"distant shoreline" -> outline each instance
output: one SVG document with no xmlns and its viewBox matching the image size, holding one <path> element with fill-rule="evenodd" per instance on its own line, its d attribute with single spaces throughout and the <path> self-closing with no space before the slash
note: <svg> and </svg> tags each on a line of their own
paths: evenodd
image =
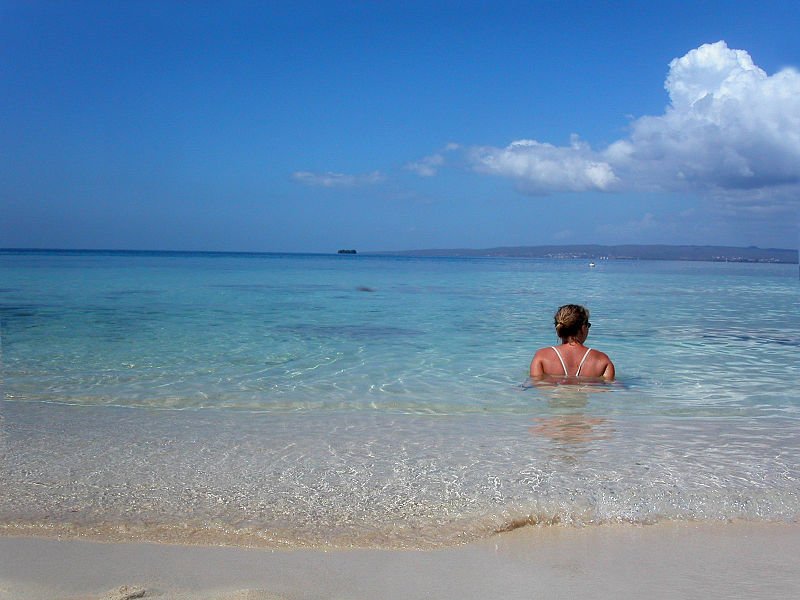
<svg viewBox="0 0 800 600">
<path fill-rule="evenodd" d="M 787 264 L 798 264 L 798 249 L 697 245 L 609 245 L 587 244 L 576 245 L 509 246 L 480 249 L 463 248 L 451 249 L 438 248 L 430 249 L 370 251 L 359 251 L 357 256 L 392 256 L 444 258 L 521 258 L 581 260 L 658 260 Z M 231 251 L 102 249 L 28 248 L 0 248 L 0 254 L 62 254 L 67 255 L 86 254 L 109 255 L 169 256 L 191 255 L 224 256 L 337 255 L 336 251 L 328 252 Z"/>
<path fill-rule="evenodd" d="M 437 257 L 478 257 L 523 258 L 614 260 L 661 260 L 760 263 L 798 264 L 798 251 L 794 249 L 722 246 L 674 245 L 609 245 L 588 244 L 584 245 L 555 245 L 500 247 L 481 249 L 433 249 L 369 252 L 363 253 L 398 256 Z"/>
</svg>

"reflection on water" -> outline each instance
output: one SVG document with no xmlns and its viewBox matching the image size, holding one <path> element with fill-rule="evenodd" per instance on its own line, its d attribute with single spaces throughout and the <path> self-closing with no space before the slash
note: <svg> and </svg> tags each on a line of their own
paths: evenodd
<svg viewBox="0 0 800 600">
<path fill-rule="evenodd" d="M 563 394 L 564 397 L 569 397 L 575 394 L 588 394 L 598 392 L 605 392 L 624 387 L 626 386 L 619 380 L 610 382 L 600 377 L 592 377 L 552 375 L 546 375 L 540 379 L 536 379 L 529 377 L 523 387 L 527 388 L 534 387 L 546 393 L 549 391 L 553 393 Z"/>
<path fill-rule="evenodd" d="M 610 439 L 613 434 L 613 428 L 610 420 L 604 417 L 586 414 L 590 398 L 593 394 L 614 389 L 609 385 L 592 381 L 586 382 L 571 377 L 573 385 L 564 385 L 562 377 L 559 382 L 545 381 L 534 382 L 536 386 L 547 400 L 550 416 L 540 416 L 532 419 L 533 424 L 528 429 L 531 434 L 551 440 L 556 448 L 565 453 L 566 457 L 573 458 L 576 452 L 581 452 L 587 444 Z"/>
<path fill-rule="evenodd" d="M 569 447 L 596 441 L 609 439 L 613 431 L 608 420 L 600 417 L 592 417 L 582 414 L 574 414 L 563 416 L 533 419 L 534 425 L 528 429 L 532 434 L 549 438 L 557 445 L 563 447 Z"/>
</svg>

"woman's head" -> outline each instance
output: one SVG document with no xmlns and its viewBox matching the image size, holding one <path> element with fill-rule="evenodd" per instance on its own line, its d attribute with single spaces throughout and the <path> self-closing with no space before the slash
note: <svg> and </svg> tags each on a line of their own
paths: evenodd
<svg viewBox="0 0 800 600">
<path fill-rule="evenodd" d="M 580 333 L 584 325 L 588 325 L 589 321 L 589 311 L 581 305 L 569 304 L 560 307 L 555 314 L 554 319 L 555 327 L 558 337 L 565 341 L 575 337 Z"/>
</svg>

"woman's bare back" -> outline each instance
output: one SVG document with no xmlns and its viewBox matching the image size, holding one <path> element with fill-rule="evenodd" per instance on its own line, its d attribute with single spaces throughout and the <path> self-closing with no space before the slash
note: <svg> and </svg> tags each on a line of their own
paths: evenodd
<svg viewBox="0 0 800 600">
<path fill-rule="evenodd" d="M 531 363 L 530 372 L 531 377 L 538 378 L 546 376 L 558 376 L 600 378 L 613 381 L 615 374 L 614 365 L 606 354 L 598 350 L 589 348 L 579 343 L 566 343 L 555 347 L 543 348 L 537 351 Z"/>
</svg>

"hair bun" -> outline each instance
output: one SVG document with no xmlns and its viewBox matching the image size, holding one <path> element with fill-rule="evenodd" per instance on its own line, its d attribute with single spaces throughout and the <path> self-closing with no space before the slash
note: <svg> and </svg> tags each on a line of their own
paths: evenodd
<svg viewBox="0 0 800 600">
<path fill-rule="evenodd" d="M 570 304 L 560 307 L 554 316 L 554 321 L 557 335 L 564 341 L 575 336 L 579 333 L 581 329 L 589 321 L 589 311 L 582 306 L 573 304 Z"/>
</svg>

